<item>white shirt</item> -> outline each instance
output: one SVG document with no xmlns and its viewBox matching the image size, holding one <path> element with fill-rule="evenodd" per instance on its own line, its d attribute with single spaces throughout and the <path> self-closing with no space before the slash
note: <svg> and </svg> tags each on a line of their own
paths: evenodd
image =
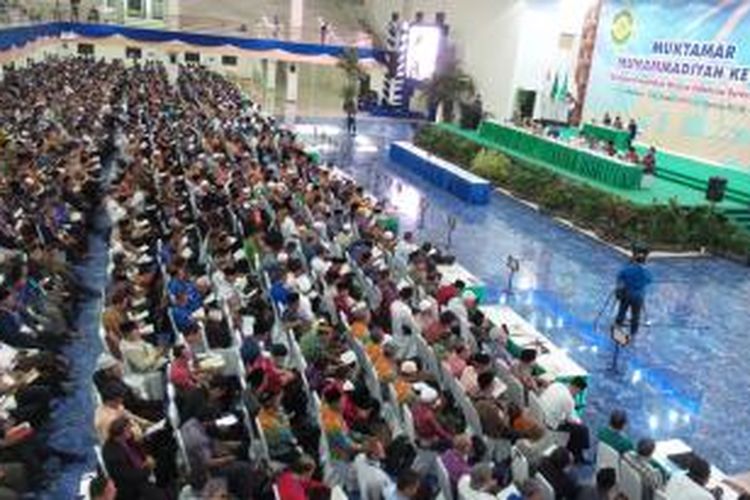
<svg viewBox="0 0 750 500">
<path fill-rule="evenodd" d="M 395 247 L 394 252 L 396 258 L 405 263 L 408 261 L 408 256 L 412 253 L 418 249 L 418 247 L 416 244 L 408 242 L 404 240 L 400 240 Z"/>
<path fill-rule="evenodd" d="M 380 500 L 385 490 L 392 486 L 393 482 L 387 474 L 382 469 L 377 462 L 370 460 L 361 454 L 355 459 L 354 466 L 361 485 L 364 491 L 360 496 L 362 500 Z"/>
<path fill-rule="evenodd" d="M 296 275 L 291 274 L 287 281 L 288 286 L 296 291 L 301 295 L 307 296 L 313 294 L 314 290 L 312 282 L 308 275 L 303 273 L 304 274 Z"/>
<path fill-rule="evenodd" d="M 472 489 L 470 485 L 470 477 L 468 474 L 461 477 L 458 482 L 457 488 L 458 492 L 458 496 L 460 500 L 496 500 L 496 496 L 492 495 L 492 494 Z"/>
<path fill-rule="evenodd" d="M 18 350 L 11 346 L 7 344 L 0 342 L 0 373 L 5 373 L 11 371 L 15 365 L 16 358 L 18 353 Z"/>
<path fill-rule="evenodd" d="M 714 498 L 710 492 L 692 480 L 685 474 L 675 474 L 666 485 L 665 494 L 668 500 L 713 500 Z"/>
<path fill-rule="evenodd" d="M 281 224 L 280 230 L 285 240 L 299 237 L 299 233 L 295 223 L 291 215 L 284 218 Z"/>
<path fill-rule="evenodd" d="M 398 347 L 398 352 L 397 357 L 400 359 L 411 358 L 417 354 L 417 349 L 416 338 L 419 333 L 419 328 L 410 308 L 406 303 L 397 298 L 390 306 L 391 321 L 393 340 L 394 344 Z M 411 331 L 411 335 L 406 335 L 404 331 L 404 327 L 408 327 Z"/>
<path fill-rule="evenodd" d="M 469 322 L 468 311 L 464 303 L 464 299 L 460 295 L 450 299 L 446 306 L 448 310 L 454 313 L 459 321 L 462 339 L 466 342 L 470 342 L 471 332 L 471 327 Z"/>
<path fill-rule="evenodd" d="M 315 256 L 311 261 L 310 265 L 314 278 L 318 279 L 325 274 L 330 267 L 331 264 L 327 262 L 319 256 Z"/>
<path fill-rule="evenodd" d="M 108 198 L 105 203 L 106 210 L 108 215 L 111 222 L 115 225 L 123 218 L 127 215 L 127 211 L 116 201 L 112 198 Z"/>
<path fill-rule="evenodd" d="M 226 279 L 226 275 L 219 269 L 212 274 L 212 280 L 218 297 L 223 300 L 229 300 L 239 296 L 237 291 L 232 284 Z"/>
<path fill-rule="evenodd" d="M 544 414 L 545 424 L 552 429 L 557 429 L 560 424 L 568 421 L 575 420 L 575 402 L 568 388 L 564 383 L 556 382 L 549 385 L 539 397 L 539 402 Z"/>
<path fill-rule="evenodd" d="M 392 329 L 392 334 L 395 336 L 404 336 L 404 327 L 410 328 L 412 335 L 418 334 L 418 327 L 410 307 L 406 303 L 399 299 L 393 301 L 390 306 L 390 310 Z"/>
<path fill-rule="evenodd" d="M 313 312 L 311 301 L 308 297 L 304 295 L 300 295 L 299 312 L 300 316 L 306 321 L 312 322 L 315 320 L 315 316 Z"/>
</svg>

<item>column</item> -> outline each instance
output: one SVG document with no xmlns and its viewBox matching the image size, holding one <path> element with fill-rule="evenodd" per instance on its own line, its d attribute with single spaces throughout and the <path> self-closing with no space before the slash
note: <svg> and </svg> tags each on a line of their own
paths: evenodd
<svg viewBox="0 0 750 500">
<path fill-rule="evenodd" d="M 153 17 L 153 3 L 152 5 L 153 0 L 141 0 L 145 3 L 144 16 L 145 19 L 152 19 Z"/>
<path fill-rule="evenodd" d="M 262 63 L 264 71 L 263 73 L 264 79 L 264 98 L 263 107 L 270 113 L 274 113 L 275 109 L 276 83 L 277 61 L 268 59 L 263 61 Z"/>
<path fill-rule="evenodd" d="M 289 38 L 291 40 L 302 40 L 304 34 L 303 27 L 304 7 L 304 0 L 290 0 Z"/>
<path fill-rule="evenodd" d="M 180 27 L 180 22 L 179 18 L 180 14 L 180 0 L 165 0 L 164 9 L 164 13 L 165 21 L 167 29 L 172 30 L 178 30 Z"/>
<path fill-rule="evenodd" d="M 299 69 L 299 65 L 296 63 L 287 63 L 287 67 L 286 76 L 287 80 L 286 97 L 286 103 L 293 103 L 297 101 L 298 95 Z"/>
<path fill-rule="evenodd" d="M 284 107 L 284 119 L 285 123 L 294 124 L 297 113 L 298 87 L 299 85 L 299 74 L 300 68 L 299 64 L 293 62 L 285 63 L 286 69 L 286 91 Z"/>
</svg>

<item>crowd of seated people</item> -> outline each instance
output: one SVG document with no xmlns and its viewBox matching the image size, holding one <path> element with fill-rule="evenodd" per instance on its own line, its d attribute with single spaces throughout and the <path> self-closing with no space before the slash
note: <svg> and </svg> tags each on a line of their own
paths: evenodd
<svg viewBox="0 0 750 500">
<path fill-rule="evenodd" d="M 250 104 L 228 82 L 200 69 L 185 69 L 171 92 L 162 72 L 154 66 L 140 77 L 150 77 L 129 107 L 131 126 L 125 127 L 130 146 L 113 192 L 112 212 L 122 215 L 113 232 L 113 283 L 108 294 L 116 323 L 105 324 L 108 343 L 135 374 L 165 376 L 174 392 L 162 396 L 179 410 L 173 435 L 181 444 L 175 454 L 189 472 L 190 491 L 202 494 L 220 484 L 234 496 L 264 495 L 272 484 L 281 498 L 326 498 L 334 485 L 365 498 L 429 498 L 436 493 L 435 477 L 443 467 L 451 491 L 463 498 L 491 497 L 513 481 L 508 452 L 513 445 L 561 498 L 606 496 L 613 488 L 610 472 L 598 474 L 596 486 L 579 485 L 569 468 L 587 461 L 588 429 L 577 414 L 577 395 L 587 387 L 581 378 L 565 384 L 538 376 L 535 350 L 525 350 L 517 361 L 505 350 L 506 331 L 486 321 L 474 293 L 461 282 L 443 283 L 438 267 L 445 257 L 429 244 L 419 245 L 408 232 L 399 238 L 385 228 L 386 208 L 338 170 L 312 164 L 291 136 Z M 236 350 L 240 366 L 234 371 L 205 365 L 213 353 Z M 540 495 L 533 480 L 520 489 L 524 496 Z M 158 457 L 140 461 L 141 469 L 158 468 Z M 134 298 L 148 314 L 144 322 L 132 308 Z M 143 486 L 163 489 L 170 484 L 155 478 Z M 140 416 L 131 415 L 130 429 L 138 429 Z M 527 406 L 527 396 L 538 399 L 537 409 Z M 236 416 L 226 428 L 220 423 L 228 415 Z M 114 470 L 115 485 L 124 482 Z M 514 380 L 521 393 L 509 389 Z"/>
<path fill-rule="evenodd" d="M 452 260 L 428 243 L 419 244 L 411 233 L 393 234 L 386 207 L 337 169 L 313 163 L 292 135 L 221 77 L 198 67 L 181 68 L 176 82 L 171 84 L 163 67 L 153 63 L 126 69 L 119 65 L 71 60 L 49 63 L 20 74 L 16 86 L 39 84 L 30 96 L 86 84 L 70 78 L 75 72 L 102 79 L 101 88 L 89 88 L 85 101 L 64 103 L 57 118 L 84 136 L 108 141 L 112 170 L 104 184 L 95 176 L 95 187 L 105 186 L 111 255 L 101 328 L 103 352 L 93 377 L 99 403 L 94 417 L 101 472 L 88 487 L 91 498 L 327 498 L 340 492 L 366 499 L 434 498 L 440 490 L 460 499 L 492 498 L 516 482 L 520 498 L 544 498 L 549 485 L 557 498 L 606 498 L 619 488 L 605 467 L 592 485 L 582 484 L 570 469 L 589 462 L 590 433 L 580 415 L 580 393 L 586 390 L 586 380 L 554 381 L 540 374 L 534 349 L 526 349 L 517 360 L 506 349 L 508 329 L 488 322 L 473 291 L 462 282 L 444 282 L 439 266 Z M 26 231 L 19 225 L 22 244 L 51 253 L 52 273 L 18 245 L 10 247 L 5 263 L 15 270 L 2 309 L 15 307 L 31 279 L 49 293 L 26 300 L 41 301 L 42 313 L 25 318 L 18 309 L 8 311 L 9 318 L 29 325 L 32 332 L 14 332 L 7 344 L 22 350 L 34 349 L 32 367 L 41 373 L 28 387 L 49 395 L 29 397 L 34 406 L 56 396 L 67 364 L 59 355 L 69 335 L 70 301 L 55 300 L 55 293 L 85 294 L 68 265 L 85 256 L 85 242 L 72 238 L 45 240 L 46 231 Z M 57 150 L 49 147 L 49 168 L 62 165 L 72 181 L 25 185 L 18 189 L 50 189 L 51 223 L 83 227 L 48 234 L 85 236 L 96 206 L 76 203 L 100 168 L 84 145 L 59 148 L 67 163 L 55 162 Z M 626 418 L 615 413 L 609 427 L 597 434 L 638 467 L 651 491 L 674 482 L 652 470 L 653 441 L 643 440 L 635 447 L 623 435 Z M 26 408 L 20 396 L 7 421 L 21 409 L 34 429 L 43 429 L 45 408 Z M 8 485 L 14 469 L 34 466 L 20 449 L 16 454 L 1 455 Z M 9 213 L 39 196 L 5 197 Z M 66 105 L 73 114 L 91 107 L 85 118 L 65 118 Z M 39 161 L 23 163 L 25 170 L 45 171 Z M 37 81 L 50 72 L 67 82 Z M 515 470 L 520 459 L 526 464 L 525 474 Z M 78 164 L 85 175 L 73 175 Z M 26 158 L 42 156 L 34 149 Z"/>
<path fill-rule="evenodd" d="M 71 359 L 71 344 L 80 341 L 79 318 L 84 307 L 101 297 L 101 292 L 88 286 L 77 268 L 85 263 L 89 252 L 89 237 L 100 231 L 96 216 L 103 194 L 103 163 L 109 154 L 110 99 L 124 70 L 120 65 L 88 62 L 71 59 L 32 65 L 24 69 L 6 70 L 0 86 L 0 162 L 3 166 L 0 184 L 0 349 L 2 375 L 0 383 L 0 498 L 18 498 L 32 488 L 39 490 L 54 480 L 61 465 L 86 458 L 50 446 L 50 436 L 59 430 L 50 418 L 53 409 L 77 390 L 74 377 L 76 360 Z"/>
</svg>

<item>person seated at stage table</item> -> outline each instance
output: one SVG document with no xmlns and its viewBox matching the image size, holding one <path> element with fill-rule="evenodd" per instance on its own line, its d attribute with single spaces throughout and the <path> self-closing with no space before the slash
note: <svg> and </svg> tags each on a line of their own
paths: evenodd
<svg viewBox="0 0 750 500">
<path fill-rule="evenodd" d="M 605 149 L 604 150 L 607 155 L 613 157 L 617 154 L 617 150 L 616 149 L 613 141 L 608 141 L 605 145 Z"/>
<path fill-rule="evenodd" d="M 642 157 L 641 162 L 644 168 L 644 173 L 652 175 L 655 174 L 656 162 L 656 151 L 655 147 L 651 146 L 648 150 L 646 154 Z"/>
<path fill-rule="evenodd" d="M 612 125 L 612 119 L 610 114 L 608 113 L 610 112 L 605 112 L 602 123 L 603 123 L 603 125 L 608 127 Z"/>
<path fill-rule="evenodd" d="M 624 125 L 620 116 L 618 114 L 614 120 L 612 124 L 612 127 L 619 130 L 623 130 L 624 129 Z"/>
<path fill-rule="evenodd" d="M 639 158 L 637 153 L 634 147 L 630 146 L 626 154 L 625 159 L 627 161 L 634 164 L 638 164 L 639 162 Z"/>
<path fill-rule="evenodd" d="M 631 439 L 626 436 L 624 432 L 627 425 L 627 415 L 625 411 L 617 409 L 611 412 L 608 426 L 600 428 L 597 437 L 599 441 L 604 443 L 612 448 L 621 454 L 634 450 L 634 445 Z"/>
<path fill-rule="evenodd" d="M 629 144 L 632 145 L 637 135 L 638 131 L 638 126 L 635 120 L 636 119 L 630 118 L 627 128 L 629 135 Z"/>
</svg>

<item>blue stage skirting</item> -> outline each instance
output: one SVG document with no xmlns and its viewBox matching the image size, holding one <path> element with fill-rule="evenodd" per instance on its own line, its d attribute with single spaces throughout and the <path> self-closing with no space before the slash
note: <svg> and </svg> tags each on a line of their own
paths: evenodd
<svg viewBox="0 0 750 500">
<path fill-rule="evenodd" d="M 490 196 L 492 189 L 489 182 L 460 167 L 439 158 L 407 142 L 395 142 L 391 144 L 389 154 L 391 160 L 403 166 L 468 203 L 481 205 L 489 203 Z"/>
<path fill-rule="evenodd" d="M 128 27 L 117 25 L 59 22 L 4 29 L 0 30 L 0 51 L 6 50 L 12 47 L 19 47 L 43 37 L 58 37 L 64 33 L 73 33 L 82 37 L 95 38 L 103 38 L 119 35 L 131 40 L 152 43 L 179 41 L 194 46 L 214 47 L 228 45 L 251 51 L 266 51 L 279 50 L 302 56 L 339 56 L 347 47 L 343 46 L 325 45 L 268 39 L 257 39 L 227 36 Z M 378 49 L 366 49 L 358 48 L 359 59 L 374 59 L 381 62 L 385 62 L 385 52 Z"/>
</svg>

